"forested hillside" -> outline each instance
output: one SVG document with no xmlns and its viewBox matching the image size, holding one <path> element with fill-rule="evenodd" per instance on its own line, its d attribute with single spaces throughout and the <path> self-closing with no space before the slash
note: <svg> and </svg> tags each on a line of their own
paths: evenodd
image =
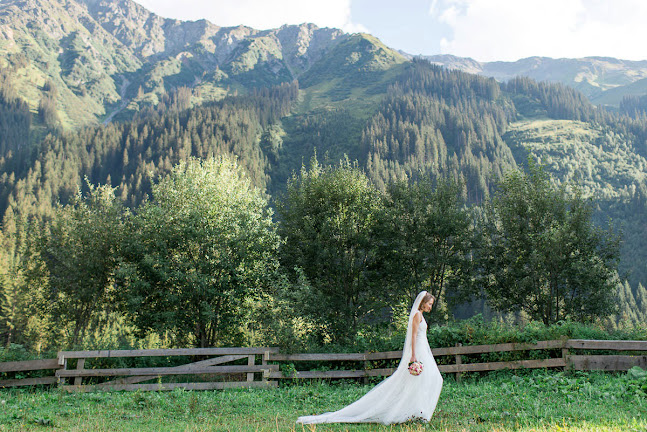
<svg viewBox="0 0 647 432">
<path fill-rule="evenodd" d="M 647 320 L 647 135 L 647 119 L 644 98 L 625 99 L 618 114 L 592 106 L 582 94 L 565 86 L 518 78 L 501 85 L 494 79 L 443 68 L 422 60 L 409 61 L 368 34 L 345 35 L 333 30 L 301 26 L 263 32 L 243 28 L 223 29 L 205 22 L 191 23 L 164 21 L 126 0 L 61 4 L 42 0 L 17 0 L 1 5 L 15 26 L 17 16 L 42 19 L 42 15 L 22 13 L 41 6 L 55 15 L 36 33 L 4 32 L 0 44 L 0 179 L 2 323 L 2 332 L 9 341 L 17 323 L 38 333 L 39 323 L 26 324 L 30 316 L 16 316 L 22 305 L 46 302 L 38 290 L 24 294 L 25 279 L 53 277 L 25 257 L 33 251 L 34 237 L 47 238 L 62 204 L 79 203 L 77 192 L 90 193 L 96 184 L 114 187 L 115 201 L 128 214 L 148 205 L 155 184 L 181 162 L 224 155 L 235 156 L 252 184 L 274 205 L 284 197 L 290 181 L 315 156 L 321 166 L 356 166 L 371 183 L 357 183 L 383 197 L 398 192 L 392 186 L 414 181 L 451 181 L 457 184 L 462 205 L 478 217 L 504 175 L 527 164 L 528 156 L 542 164 L 556 186 L 565 185 L 567 192 L 591 201 L 598 226 L 612 225 L 623 233 L 617 290 L 619 310 L 613 317 L 615 325 L 633 325 Z M 189 47 L 165 43 L 182 33 Z M 484 311 L 477 301 L 461 314 Z M 23 54 L 19 47 L 34 40 L 33 50 Z M 376 278 L 375 267 L 362 269 Z M 105 50 L 97 49 L 99 36 Z M 296 273 L 290 283 L 300 283 Z M 64 42 L 63 54 L 56 54 Z"/>
<path fill-rule="evenodd" d="M 647 91 L 647 61 L 633 61 L 607 57 L 560 58 L 540 57 L 528 57 L 513 62 L 505 61 L 480 62 L 470 58 L 465 58 L 448 55 L 421 56 L 434 64 L 442 65 L 449 68 L 495 78 L 499 81 L 503 82 L 519 76 L 529 77 L 539 82 L 545 81 L 563 84 L 579 91 L 584 95 L 594 104 L 617 108 L 623 97 L 642 95 Z"/>
<path fill-rule="evenodd" d="M 383 190 L 390 182 L 427 175 L 454 178 L 464 183 L 464 195 L 468 203 L 478 204 L 490 195 L 494 182 L 507 171 L 523 163 L 530 152 L 554 175 L 555 181 L 577 185 L 594 200 L 599 212 L 597 218 L 603 226 L 611 216 L 627 234 L 621 268 L 637 293 L 645 276 L 642 264 L 643 214 L 645 190 L 643 144 L 635 130 L 640 131 L 640 121 L 598 112 L 578 94 L 566 88 L 519 80 L 502 87 L 493 80 L 433 66 L 417 61 L 403 68 L 399 62 L 394 66 L 401 70 L 380 100 L 370 103 L 346 99 L 349 108 L 337 107 L 333 100 L 327 108 L 317 107 L 309 114 L 300 114 L 310 89 L 300 89 L 295 82 L 194 108 L 183 105 L 181 91 L 172 93 L 157 109 L 144 112 L 132 121 L 51 134 L 33 148 L 24 142 L 30 130 L 7 142 L 1 193 L 4 216 L 4 241 L 10 243 L 19 238 L 20 227 L 31 217 L 47 217 L 57 202 L 67 203 L 86 177 L 91 184 L 112 184 L 126 206 L 136 207 L 150 191 L 151 180 L 168 172 L 178 162 L 192 156 L 201 158 L 221 154 L 235 154 L 255 185 L 275 195 L 284 190 L 287 177 L 317 152 L 325 163 L 334 163 L 346 155 L 362 163 L 370 179 Z M 22 104 L 8 92 L 4 100 L 5 111 L 19 117 Z"/>
</svg>

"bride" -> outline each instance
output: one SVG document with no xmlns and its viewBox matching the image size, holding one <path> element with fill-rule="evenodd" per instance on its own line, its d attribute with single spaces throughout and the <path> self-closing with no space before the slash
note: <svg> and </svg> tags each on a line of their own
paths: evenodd
<svg viewBox="0 0 647 432">
<path fill-rule="evenodd" d="M 429 312 L 436 298 L 426 291 L 422 291 L 417 297 L 410 312 L 403 354 L 397 369 L 393 374 L 375 387 L 357 401 L 337 411 L 313 416 L 303 416 L 298 418 L 297 423 L 307 424 L 322 423 L 381 423 L 386 424 L 401 423 L 413 419 L 429 421 L 435 409 L 442 388 L 443 380 L 436 364 L 427 340 L 427 324 L 421 312 Z M 409 363 L 417 361 L 423 363 L 423 372 L 416 376 L 409 373 Z"/>
</svg>

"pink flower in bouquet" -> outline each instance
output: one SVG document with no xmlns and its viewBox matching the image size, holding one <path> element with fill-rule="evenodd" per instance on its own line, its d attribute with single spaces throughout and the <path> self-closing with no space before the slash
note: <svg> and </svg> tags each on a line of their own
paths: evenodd
<svg viewBox="0 0 647 432">
<path fill-rule="evenodd" d="M 411 375 L 417 376 L 421 374 L 423 370 L 423 365 L 421 362 L 418 361 L 409 363 L 409 367 L 408 368 Z"/>
</svg>

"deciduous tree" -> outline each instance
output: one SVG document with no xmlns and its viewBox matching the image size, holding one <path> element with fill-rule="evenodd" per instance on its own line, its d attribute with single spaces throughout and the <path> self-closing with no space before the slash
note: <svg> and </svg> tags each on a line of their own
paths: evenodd
<svg viewBox="0 0 647 432">
<path fill-rule="evenodd" d="M 153 198 L 138 210 L 124 246 L 124 259 L 119 272 L 125 303 L 136 325 L 143 331 L 170 332 L 178 337 L 178 343 L 191 342 L 200 348 L 226 343 L 240 343 L 241 324 L 245 315 L 244 304 L 255 292 L 269 288 L 278 266 L 277 258 L 279 241 L 272 218 L 272 213 L 261 191 L 254 187 L 236 162 L 225 156 L 201 161 L 194 159 L 179 164 L 165 177 L 152 187 Z"/>
<path fill-rule="evenodd" d="M 381 294 L 378 289 L 381 284 L 374 270 L 377 246 L 373 236 L 381 203 L 380 194 L 363 172 L 347 160 L 341 162 L 339 166 L 324 168 L 314 158 L 309 169 L 304 168 L 290 179 L 285 196 L 278 207 L 281 218 L 281 233 L 286 243 L 282 250 L 282 260 L 289 269 L 297 267 L 302 271 L 311 288 L 301 297 L 303 313 L 318 325 L 320 338 L 328 337 L 338 343 L 355 335 L 359 325 Z"/>
<path fill-rule="evenodd" d="M 482 282 L 491 305 L 501 311 L 526 311 L 531 318 L 550 324 L 565 319 L 587 321 L 599 316 L 609 316 L 614 310 L 614 297 L 616 290 L 615 275 L 619 256 L 619 236 L 611 230 L 603 230 L 592 223 L 592 205 L 578 193 L 569 194 L 564 186 L 556 188 L 542 169 L 530 159 L 527 173 L 512 171 L 500 182 L 498 190 L 487 208 L 479 259 L 482 269 Z"/>
</svg>

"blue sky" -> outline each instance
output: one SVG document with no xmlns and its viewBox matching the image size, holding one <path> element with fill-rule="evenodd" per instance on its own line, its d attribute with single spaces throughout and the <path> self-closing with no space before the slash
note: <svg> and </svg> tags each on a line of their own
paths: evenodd
<svg viewBox="0 0 647 432">
<path fill-rule="evenodd" d="M 441 53 L 440 41 L 444 37 L 450 35 L 452 31 L 451 27 L 430 14 L 431 1 L 421 0 L 406 0 L 387 2 L 378 2 L 370 0 L 352 0 L 351 5 L 351 18 L 361 25 L 388 45 L 403 50 L 412 54 L 436 54 Z"/>
<path fill-rule="evenodd" d="M 388 45 L 412 54 L 451 54 L 483 61 L 505 60 L 510 61 L 532 56 L 563 57 L 605 56 L 631 60 L 647 60 L 647 0 L 342 0 L 134 0 L 158 14 L 167 17 L 192 20 L 204 18 L 220 26 L 246 25 L 259 29 L 275 28 L 285 24 L 312 22 L 322 27 L 337 27 L 349 32 L 363 31 L 375 35 Z"/>
</svg>

